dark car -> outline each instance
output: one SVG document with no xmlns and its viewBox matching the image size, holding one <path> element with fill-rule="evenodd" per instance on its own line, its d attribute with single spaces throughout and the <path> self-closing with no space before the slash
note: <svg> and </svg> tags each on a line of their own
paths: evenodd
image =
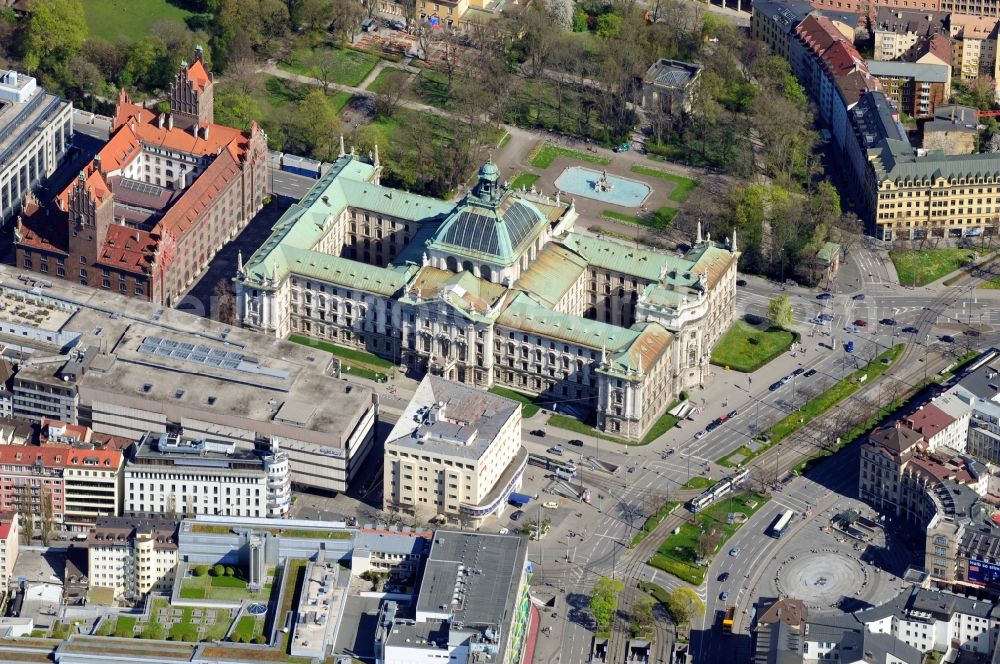
<svg viewBox="0 0 1000 664">
<path fill-rule="evenodd" d="M 711 432 L 715 430 L 722 423 L 717 420 L 714 420 L 707 425 L 705 429 L 706 432 Z"/>
<path fill-rule="evenodd" d="M 512 521 L 516 521 L 520 520 L 523 516 L 525 511 L 521 510 L 517 510 L 511 514 L 510 519 Z"/>
<path fill-rule="evenodd" d="M 880 324 L 887 326 L 895 326 L 896 324 L 896 320 L 891 318 L 885 318 L 880 320 Z"/>
<path fill-rule="evenodd" d="M 980 332 L 976 330 L 972 329 L 968 329 L 963 332 L 966 336 L 974 337 L 978 337 L 980 336 Z"/>
<path fill-rule="evenodd" d="M 858 327 L 867 327 L 868 322 L 864 319 L 856 319 L 853 324 Z"/>
<path fill-rule="evenodd" d="M 816 299 L 823 300 L 832 299 L 833 295 L 829 293 L 821 293 L 816 296 Z"/>
<path fill-rule="evenodd" d="M 582 440 L 578 439 L 572 439 L 568 441 L 567 441 L 569 445 L 574 446 L 580 447 L 584 444 Z"/>
<path fill-rule="evenodd" d="M 811 369 L 806 372 L 805 371 L 804 377 L 811 377 L 817 373 L 817 369 Z"/>
<path fill-rule="evenodd" d="M 731 419 L 737 416 L 738 412 L 737 410 L 731 410 L 727 415 L 727 419 Z"/>
<path fill-rule="evenodd" d="M 825 313 L 819 316 L 820 321 L 832 321 L 834 318 L 833 314 Z"/>
<path fill-rule="evenodd" d="M 805 368 L 800 367 L 796 369 L 792 372 L 792 376 L 797 376 L 801 375 L 805 372 Z"/>
<path fill-rule="evenodd" d="M 728 580 L 730 576 L 729 572 L 724 572 L 718 576 L 717 579 L 718 582 L 724 582 Z"/>
<path fill-rule="evenodd" d="M 943 335 L 939 338 L 942 342 L 951 343 L 955 341 L 954 337 L 950 335 Z"/>
<path fill-rule="evenodd" d="M 909 327 L 904 327 L 902 331 L 905 333 L 915 334 L 919 332 L 918 328 L 911 326 L 907 326 Z"/>
<path fill-rule="evenodd" d="M 397 20 L 392 21 L 388 25 L 394 30 L 404 30 L 406 26 L 404 22 Z"/>
<path fill-rule="evenodd" d="M 531 431 L 530 434 L 537 437 L 544 438 L 546 435 L 545 431 L 540 429 L 536 429 Z"/>
<path fill-rule="evenodd" d="M 865 294 L 861 293 L 855 295 L 852 299 L 856 301 L 861 301 L 865 300 Z"/>
<path fill-rule="evenodd" d="M 783 383 L 780 381 L 773 383 L 768 387 L 769 391 L 775 391 L 782 387 Z"/>
<path fill-rule="evenodd" d="M 745 287 L 747 284 L 746 280 L 742 279 L 738 279 L 735 284 L 739 287 Z"/>
<path fill-rule="evenodd" d="M 729 594 L 727 591 L 722 591 L 719 596 L 719 600 L 724 602 L 728 600 Z"/>
</svg>

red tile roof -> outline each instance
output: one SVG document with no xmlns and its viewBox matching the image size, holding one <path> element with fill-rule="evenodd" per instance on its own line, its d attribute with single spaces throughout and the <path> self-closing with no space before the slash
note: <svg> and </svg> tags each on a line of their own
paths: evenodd
<svg viewBox="0 0 1000 664">
<path fill-rule="evenodd" d="M 99 265 L 136 274 L 148 274 L 156 252 L 157 241 L 151 233 L 116 224 L 109 227 L 107 237 L 97 261 Z"/>
<path fill-rule="evenodd" d="M 188 67 L 187 74 L 188 79 L 200 92 L 204 92 L 207 85 L 212 81 L 201 60 L 195 60 L 195 62 Z"/>
<path fill-rule="evenodd" d="M 931 403 L 927 403 L 914 413 L 902 420 L 913 429 L 921 434 L 927 439 L 931 438 L 954 422 L 955 418 Z"/>
<path fill-rule="evenodd" d="M 167 211 L 154 228 L 154 233 L 169 234 L 178 241 L 192 228 L 195 222 L 202 213 L 240 172 L 240 161 L 231 148 L 223 150 L 201 175 L 186 189 L 180 199 Z"/>
<path fill-rule="evenodd" d="M 796 33 L 815 55 L 820 55 L 836 42 L 842 40 L 846 40 L 842 33 L 838 30 L 831 20 L 822 15 L 810 14 L 794 29 Z"/>
<path fill-rule="evenodd" d="M 57 445 L 34 446 L 18 445 L 0 445 L 0 464 L 20 466 L 33 466 L 40 462 L 42 466 L 52 468 L 81 467 L 91 467 L 114 468 L 120 467 L 122 463 L 122 452 L 115 450 L 79 449 L 67 446 Z"/>
<path fill-rule="evenodd" d="M 35 201 L 26 201 L 18 225 L 18 232 L 21 238 L 20 244 L 30 248 L 58 254 L 68 255 L 68 230 L 66 214 L 53 206 L 40 207 Z"/>
</svg>

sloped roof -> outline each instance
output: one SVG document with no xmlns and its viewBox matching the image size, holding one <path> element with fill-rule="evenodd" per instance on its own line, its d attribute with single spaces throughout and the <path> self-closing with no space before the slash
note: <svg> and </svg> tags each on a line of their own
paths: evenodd
<svg viewBox="0 0 1000 664">
<path fill-rule="evenodd" d="M 412 281 L 406 288 L 406 294 L 401 301 L 416 305 L 422 301 L 435 300 L 442 301 L 471 320 L 486 321 L 492 320 L 496 314 L 495 308 L 508 292 L 506 287 L 477 277 L 470 272 L 464 270 L 457 273 L 428 266 L 421 268 Z"/>
<path fill-rule="evenodd" d="M 550 307 L 554 307 L 587 268 L 587 261 L 581 256 L 563 246 L 550 242 L 514 284 L 515 288 L 529 292 L 540 301 Z"/>
<path fill-rule="evenodd" d="M 195 87 L 199 92 L 203 92 L 211 81 L 211 79 L 205 68 L 203 63 L 199 58 L 187 68 L 187 78 Z"/>
<path fill-rule="evenodd" d="M 632 343 L 639 335 L 638 331 L 622 328 L 614 325 L 550 310 L 524 293 L 519 293 L 497 319 L 497 324 L 513 329 L 562 340 L 588 348 L 616 351 Z"/>
<path fill-rule="evenodd" d="M 877 429 L 869 435 L 869 441 L 882 446 L 892 452 L 898 454 L 906 451 L 924 439 L 921 434 L 906 426 L 898 424 Z"/>
<path fill-rule="evenodd" d="M 646 371 L 668 348 L 673 341 L 673 335 L 661 325 L 655 322 L 633 324 L 631 330 L 639 333 L 631 342 L 609 356 L 609 365 L 601 370 L 620 373 L 637 372 L 641 373 Z"/>
<path fill-rule="evenodd" d="M 590 264 L 601 268 L 615 271 L 653 281 L 658 281 L 671 262 L 675 262 L 679 268 L 686 271 L 690 264 L 684 265 L 684 262 L 669 255 L 611 241 L 571 232 L 561 239 L 561 243 L 581 256 Z"/>
<path fill-rule="evenodd" d="M 299 275 L 365 292 L 387 296 L 395 295 L 417 271 L 416 266 L 402 267 L 379 267 L 340 257 L 283 245 L 275 255 L 281 258 L 279 269 L 284 270 L 290 269 Z"/>
<path fill-rule="evenodd" d="M 98 257 L 97 264 L 137 274 L 148 274 L 156 252 L 157 240 L 148 232 L 116 224 L 108 228 L 107 237 Z"/>
<path fill-rule="evenodd" d="M 191 230 L 199 216 L 212 204 L 242 169 L 238 159 L 231 150 L 227 149 L 222 151 L 189 187 L 184 190 L 182 195 L 165 213 L 156 226 L 156 233 L 169 234 L 178 241 Z"/>
</svg>

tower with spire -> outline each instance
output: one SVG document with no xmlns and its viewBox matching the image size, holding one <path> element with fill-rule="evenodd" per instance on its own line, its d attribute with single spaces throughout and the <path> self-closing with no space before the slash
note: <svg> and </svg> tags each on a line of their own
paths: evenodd
<svg viewBox="0 0 1000 664">
<path fill-rule="evenodd" d="M 169 102 L 174 125 L 185 130 L 191 129 L 196 133 L 198 128 L 213 124 L 214 120 L 214 77 L 206 68 L 202 47 L 198 46 L 195 51 L 194 60 L 190 65 L 183 61 L 169 89 Z"/>
</svg>

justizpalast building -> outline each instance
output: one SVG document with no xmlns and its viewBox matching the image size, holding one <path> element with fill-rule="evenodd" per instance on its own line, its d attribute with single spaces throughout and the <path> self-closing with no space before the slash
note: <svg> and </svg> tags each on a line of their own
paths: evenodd
<svg viewBox="0 0 1000 664">
<path fill-rule="evenodd" d="M 681 390 L 704 383 L 711 349 L 733 321 L 738 252 L 734 240 L 724 245 L 699 237 L 684 257 L 623 244 L 574 231 L 578 215 L 573 202 L 514 191 L 501 182 L 499 168 L 490 160 L 480 168 L 477 184 L 457 205 L 381 186 L 379 155 L 365 161 L 342 149 L 339 159 L 299 203 L 291 207 L 275 225 L 269 238 L 245 263 L 240 259 L 236 284 L 239 317 L 244 326 L 281 337 L 293 334 L 365 349 L 396 363 L 415 374 L 429 373 L 477 387 L 503 386 L 552 399 L 560 410 L 595 411 L 598 428 L 620 437 L 641 438 Z"/>
</svg>

